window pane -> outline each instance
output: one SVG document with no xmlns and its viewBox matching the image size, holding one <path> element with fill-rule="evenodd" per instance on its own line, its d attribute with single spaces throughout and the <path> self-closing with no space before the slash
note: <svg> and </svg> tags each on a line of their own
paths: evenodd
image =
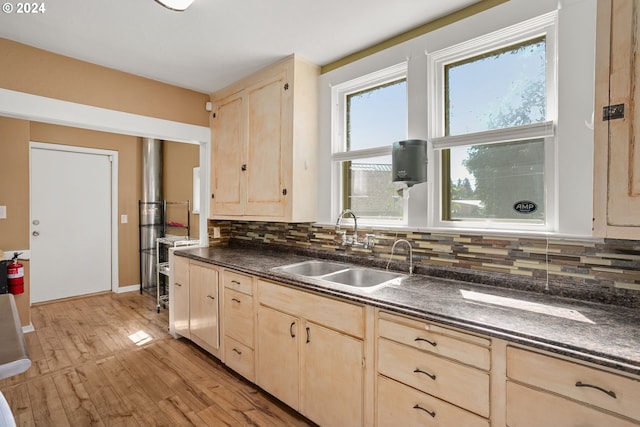
<svg viewBox="0 0 640 427">
<path fill-rule="evenodd" d="M 546 121 L 546 89 L 545 68 L 546 64 L 545 41 L 543 37 L 445 66 L 445 135 L 456 135 L 541 122 Z"/>
<path fill-rule="evenodd" d="M 522 222 L 543 223 L 545 211 L 544 160 L 544 140 L 532 140 L 467 147 L 457 147 L 449 149 L 450 164 L 448 198 L 443 205 L 449 206 L 448 217 L 443 218 L 451 220 L 480 219 L 515 220 Z M 520 201 L 530 201 L 536 204 L 536 211 L 529 213 L 518 213 L 513 206 Z"/>
<path fill-rule="evenodd" d="M 352 209 L 359 218 L 394 219 L 395 220 L 403 218 L 404 199 L 396 193 L 396 189 L 392 181 L 392 173 L 391 156 L 382 156 L 384 157 L 365 158 L 342 163 L 345 183 L 345 193 L 344 207 Z"/>
<path fill-rule="evenodd" d="M 395 141 L 406 139 L 407 127 L 407 106 L 406 79 L 397 81 L 348 95 L 347 96 L 347 126 L 346 150 L 351 151 L 390 145 Z"/>
</svg>

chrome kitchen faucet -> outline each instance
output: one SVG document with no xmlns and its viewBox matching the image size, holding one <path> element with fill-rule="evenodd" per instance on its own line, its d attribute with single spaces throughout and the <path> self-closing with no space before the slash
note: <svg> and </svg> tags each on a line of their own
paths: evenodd
<svg viewBox="0 0 640 427">
<path fill-rule="evenodd" d="M 342 241 L 342 246 L 362 246 L 366 249 L 371 248 L 375 245 L 375 235 L 371 234 L 366 234 L 363 243 L 358 242 L 358 236 L 357 219 L 356 215 L 353 211 L 349 209 L 345 209 L 340 213 L 336 222 L 335 230 L 338 235 L 341 235 Z M 340 226 L 341 220 L 347 215 L 352 215 L 354 222 L 354 229 L 353 234 L 350 238 L 345 231 L 341 231 Z"/>
</svg>

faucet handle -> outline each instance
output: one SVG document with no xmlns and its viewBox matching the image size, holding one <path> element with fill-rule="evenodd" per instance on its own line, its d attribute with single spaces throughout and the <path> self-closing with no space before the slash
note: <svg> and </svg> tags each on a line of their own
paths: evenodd
<svg viewBox="0 0 640 427">
<path fill-rule="evenodd" d="M 341 243 L 343 246 L 347 244 L 347 240 L 346 231 L 337 231 L 336 233 L 341 239 Z"/>
<path fill-rule="evenodd" d="M 364 247 L 365 249 L 372 248 L 375 246 L 375 235 L 373 234 L 366 234 L 364 240 Z"/>
</svg>

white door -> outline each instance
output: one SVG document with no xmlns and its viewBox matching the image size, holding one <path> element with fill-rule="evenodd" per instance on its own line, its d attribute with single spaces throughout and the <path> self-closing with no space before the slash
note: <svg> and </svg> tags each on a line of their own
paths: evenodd
<svg viewBox="0 0 640 427">
<path fill-rule="evenodd" d="M 31 302 L 34 303 L 111 290 L 112 257 L 111 242 L 111 170 L 112 164 L 110 156 L 90 152 L 57 150 L 53 144 L 51 149 L 31 147 L 31 238 L 30 247 L 31 253 L 30 270 Z"/>
</svg>

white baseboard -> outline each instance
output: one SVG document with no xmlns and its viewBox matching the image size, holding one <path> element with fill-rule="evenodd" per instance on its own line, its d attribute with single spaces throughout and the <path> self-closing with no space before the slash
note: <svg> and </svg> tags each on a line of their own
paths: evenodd
<svg viewBox="0 0 640 427">
<path fill-rule="evenodd" d="M 116 293 L 124 293 L 128 292 L 139 291 L 140 290 L 140 286 L 138 283 L 137 285 L 133 285 L 121 287 L 118 287 Z"/>
</svg>

